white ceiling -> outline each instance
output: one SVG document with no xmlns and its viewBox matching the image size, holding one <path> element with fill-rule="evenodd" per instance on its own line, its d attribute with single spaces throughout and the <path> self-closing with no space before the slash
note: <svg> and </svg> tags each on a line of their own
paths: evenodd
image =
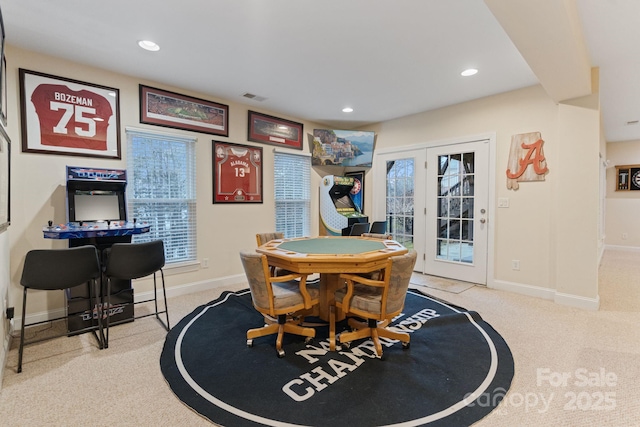
<svg viewBox="0 0 640 427">
<path fill-rule="evenodd" d="M 153 0 L 0 0 L 8 44 L 184 89 L 196 91 L 214 98 L 249 104 L 251 108 L 306 119 L 344 130 L 536 84 L 538 79 L 483 0 L 183 0 L 176 2 Z M 635 78 L 640 72 L 640 0 L 536 0 L 577 2 L 592 65 L 600 67 L 601 102 L 607 141 L 640 139 L 640 125 L 628 126 L 625 122 L 640 119 L 640 87 Z M 150 39 L 162 46 L 160 52 L 146 52 L 137 47 L 137 40 Z M 470 66 L 480 70 L 476 76 L 464 78 L 459 73 Z M 260 102 L 242 97 L 247 92 L 267 99 Z M 344 106 L 354 107 L 354 113 L 341 113 Z M 34 71 L 47 72 L 46 63 Z"/>
</svg>

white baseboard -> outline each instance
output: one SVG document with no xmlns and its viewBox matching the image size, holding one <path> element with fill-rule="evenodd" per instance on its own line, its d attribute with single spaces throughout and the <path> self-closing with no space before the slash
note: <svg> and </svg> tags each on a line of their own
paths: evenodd
<svg viewBox="0 0 640 427">
<path fill-rule="evenodd" d="M 2 348 L 0 348 L 0 367 L 3 369 L 0 369 L 0 392 L 2 389 L 4 369 L 6 366 L 7 358 L 11 344 L 11 337 L 13 332 L 12 327 L 13 323 L 5 322 L 10 325 L 8 332 L 5 336 L 3 342 Z"/>
<path fill-rule="evenodd" d="M 245 274 L 240 274 L 229 276 L 175 286 L 166 289 L 168 299 L 169 297 L 185 295 L 202 291 L 228 287 L 234 285 L 246 283 L 246 278 Z M 41 322 L 66 316 L 66 308 L 62 307 L 56 309 L 35 313 L 28 314 L 26 320 L 27 325 L 34 323 Z M 145 291 L 147 292 L 134 293 L 134 301 L 142 301 L 153 298 L 153 291 Z M 13 319 L 16 330 L 20 331 L 22 318 L 17 317 Z M 161 294 L 161 288 L 157 291 Z M 162 285 L 158 284 L 159 288 Z"/>
<path fill-rule="evenodd" d="M 493 283 L 488 284 L 488 287 L 520 294 L 549 300 L 553 300 L 554 298 L 555 291 L 552 289 L 506 281 L 500 280 L 494 280 Z"/>
<path fill-rule="evenodd" d="M 594 298 L 590 298 L 557 292 L 556 291 L 554 300 L 556 303 L 586 310 L 595 311 L 599 310 L 600 300 L 599 295 Z"/>
<path fill-rule="evenodd" d="M 614 250 L 623 251 L 640 252 L 640 247 L 631 246 L 613 245 L 605 245 L 605 250 Z"/>
<path fill-rule="evenodd" d="M 561 293 L 553 289 L 499 280 L 494 280 L 488 287 L 496 289 L 544 299 L 553 301 L 559 304 L 587 310 L 596 311 L 599 309 L 600 299 L 598 295 L 596 298 L 588 298 L 576 295 Z"/>
</svg>

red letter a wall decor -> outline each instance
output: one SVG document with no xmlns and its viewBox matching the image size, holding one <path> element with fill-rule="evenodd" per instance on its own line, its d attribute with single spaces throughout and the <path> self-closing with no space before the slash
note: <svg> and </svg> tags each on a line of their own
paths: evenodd
<svg viewBox="0 0 640 427">
<path fill-rule="evenodd" d="M 507 188 L 517 190 L 519 186 L 518 182 L 533 181 L 545 181 L 545 175 L 548 171 L 543 149 L 544 142 L 541 138 L 540 132 L 532 132 L 512 136 L 507 170 L 506 169 L 507 181 Z"/>
</svg>

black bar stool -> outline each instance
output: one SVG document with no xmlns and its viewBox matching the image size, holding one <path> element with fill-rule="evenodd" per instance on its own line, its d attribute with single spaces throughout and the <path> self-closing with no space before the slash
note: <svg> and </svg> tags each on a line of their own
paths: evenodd
<svg viewBox="0 0 640 427">
<path fill-rule="evenodd" d="M 31 250 L 26 255 L 20 283 L 24 287 L 21 326 L 18 367 L 16 372 L 21 373 L 23 355 L 25 327 L 67 318 L 66 316 L 25 325 L 27 296 L 27 289 L 46 290 L 60 290 L 71 288 L 89 283 L 89 309 L 92 319 L 97 317 L 97 327 L 100 334 L 96 333 L 96 327 L 93 323 L 89 326 L 74 332 L 92 331 L 98 342 L 100 350 L 104 347 L 101 306 L 99 302 L 98 279 L 101 275 L 99 259 L 96 247 L 89 245 L 72 248 L 39 250 Z M 45 339 L 56 338 L 65 335 L 56 335 Z"/>
</svg>

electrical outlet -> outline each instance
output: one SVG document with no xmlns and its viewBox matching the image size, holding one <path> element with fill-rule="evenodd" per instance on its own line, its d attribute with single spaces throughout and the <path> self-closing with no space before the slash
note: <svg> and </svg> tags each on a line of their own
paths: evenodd
<svg viewBox="0 0 640 427">
<path fill-rule="evenodd" d="M 209 268 L 209 259 L 207 258 L 203 258 L 201 264 L 203 269 L 204 268 Z"/>
<path fill-rule="evenodd" d="M 623 240 L 627 240 L 628 238 L 628 233 L 622 233 L 622 236 L 621 236 Z"/>
<path fill-rule="evenodd" d="M 512 270 L 520 270 L 520 260 L 512 260 Z"/>
</svg>

